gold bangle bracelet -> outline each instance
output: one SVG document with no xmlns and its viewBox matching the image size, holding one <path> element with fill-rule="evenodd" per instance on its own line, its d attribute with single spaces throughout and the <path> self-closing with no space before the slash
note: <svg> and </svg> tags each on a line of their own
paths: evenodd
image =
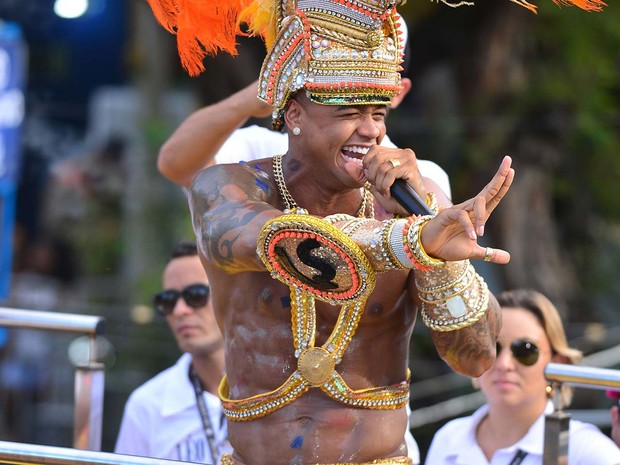
<svg viewBox="0 0 620 465">
<path fill-rule="evenodd" d="M 416 260 L 423 266 L 431 268 L 436 268 L 445 266 L 445 260 L 429 256 L 425 250 L 421 242 L 421 236 L 423 229 L 426 225 L 435 215 L 425 215 L 416 219 L 411 226 L 407 234 L 407 239 L 411 250 Z"/>
<path fill-rule="evenodd" d="M 421 313 L 424 324 L 432 330 L 443 332 L 462 329 L 471 325 L 479 321 L 486 312 L 488 308 L 489 296 L 489 290 L 483 278 L 476 274 L 471 286 L 469 286 L 467 294 L 463 293 L 453 296 L 446 300 L 438 304 L 431 304 L 422 302 L 421 309 Z M 458 311 L 454 311 L 453 306 L 460 307 Z"/>
</svg>

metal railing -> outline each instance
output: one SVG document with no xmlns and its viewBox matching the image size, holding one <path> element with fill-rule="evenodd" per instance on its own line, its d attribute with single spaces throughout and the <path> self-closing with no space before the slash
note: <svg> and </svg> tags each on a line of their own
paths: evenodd
<svg viewBox="0 0 620 465">
<path fill-rule="evenodd" d="M 564 406 L 560 394 L 561 388 L 564 384 L 575 387 L 594 389 L 620 388 L 620 371 L 616 370 L 552 363 L 548 363 L 545 368 L 545 377 L 554 386 L 553 395 L 554 412 L 545 416 L 545 432 L 543 458 L 543 465 L 559 465 L 568 463 L 569 425 L 571 414 L 563 411 Z"/>
<path fill-rule="evenodd" d="M 103 334 L 105 323 L 104 317 L 17 309 L 0 307 L 0 327 L 70 332 L 88 336 L 90 349 L 87 363 L 76 367 L 75 390 L 74 449 L 4 442 L 0 441 L 0 462 L 19 463 L 43 463 L 55 465 L 100 463 L 150 465 L 161 463 L 176 463 L 171 461 L 104 453 L 90 455 L 84 451 L 95 452 L 101 450 L 101 442 L 104 380 L 103 365 L 96 360 L 96 337 Z M 567 459 L 568 441 L 568 426 L 571 415 L 563 411 L 559 394 L 562 384 L 593 389 L 620 388 L 620 371 L 600 368 L 550 363 L 545 368 L 545 377 L 554 384 L 554 412 L 546 416 L 545 431 L 545 448 L 542 465 L 558 465 Z M 473 409 L 484 402 L 481 393 L 477 392 L 436 404 L 430 408 L 428 418 L 420 411 L 416 411 L 419 425 L 441 417 L 454 416 L 459 408 Z M 584 361 L 602 365 L 617 363 L 620 356 L 620 345 L 585 358 Z"/>
<path fill-rule="evenodd" d="M 187 463 L 170 460 L 158 459 L 109 453 L 58 447 L 27 444 L 0 441 L 0 463 L 6 463 L 19 465 L 34 464 L 57 465 L 98 465 L 102 464 L 111 465 L 165 465 L 183 464 Z"/>
<path fill-rule="evenodd" d="M 96 451 L 101 450 L 102 422 L 104 386 L 104 366 L 96 361 L 96 337 L 103 334 L 105 327 L 104 317 L 64 313 L 28 310 L 0 307 L 0 327 L 20 329 L 34 329 L 48 331 L 58 331 L 74 333 L 89 336 L 89 354 L 87 363 L 75 367 L 74 402 L 75 407 L 73 439 L 73 445 L 76 449 Z"/>
</svg>

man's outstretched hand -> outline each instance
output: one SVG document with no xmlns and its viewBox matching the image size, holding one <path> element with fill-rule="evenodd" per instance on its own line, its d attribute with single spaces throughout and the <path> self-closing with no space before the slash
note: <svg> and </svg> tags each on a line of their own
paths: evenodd
<svg viewBox="0 0 620 465">
<path fill-rule="evenodd" d="M 508 263 L 510 255 L 507 251 L 500 249 L 491 249 L 478 245 L 477 239 L 484 235 L 485 224 L 493 211 L 501 201 L 511 186 L 514 176 L 514 171 L 511 167 L 512 160 L 509 156 L 505 156 L 492 180 L 484 187 L 478 195 L 464 202 L 442 210 L 438 215 L 429 221 L 423 229 L 421 239 L 424 249 L 430 256 L 450 261 L 470 259 L 481 259 L 500 264 Z"/>
</svg>

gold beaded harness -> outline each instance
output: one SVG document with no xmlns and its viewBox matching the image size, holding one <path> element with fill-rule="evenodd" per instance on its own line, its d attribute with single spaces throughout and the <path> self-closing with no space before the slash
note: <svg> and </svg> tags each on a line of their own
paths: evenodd
<svg viewBox="0 0 620 465">
<path fill-rule="evenodd" d="M 319 388 L 336 401 L 354 407 L 373 409 L 399 409 L 407 404 L 409 396 L 409 372 L 406 380 L 393 385 L 355 390 L 350 388 L 336 369 L 356 331 L 367 297 L 374 289 L 375 273 L 365 255 L 358 245 L 344 233 L 324 220 L 304 213 L 283 215 L 268 221 L 259 234 L 257 252 L 274 278 L 286 283 L 291 290 L 291 314 L 294 351 L 298 367 L 281 386 L 271 392 L 263 393 L 244 399 L 230 399 L 228 380 L 225 375 L 218 390 L 226 417 L 232 421 L 248 421 L 260 418 L 292 402 L 311 388 Z M 318 245 L 315 251 L 337 271 L 328 284 L 323 281 L 298 275 L 294 271 L 303 270 L 305 265 L 297 258 L 290 259 L 289 266 L 281 264 L 281 249 L 292 249 L 305 239 L 315 241 Z M 342 304 L 336 324 L 326 342 L 320 347 L 315 346 L 316 328 L 315 298 L 336 305 Z M 301 212 L 286 188 L 279 160 L 274 159 L 274 171 L 280 193 L 289 211 Z M 363 212 L 367 202 L 363 201 Z"/>
</svg>

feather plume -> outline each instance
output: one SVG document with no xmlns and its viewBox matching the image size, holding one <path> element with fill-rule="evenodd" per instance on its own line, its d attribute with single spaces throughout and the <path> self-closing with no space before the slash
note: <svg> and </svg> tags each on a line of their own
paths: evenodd
<svg viewBox="0 0 620 465">
<path fill-rule="evenodd" d="M 559 6 L 576 6 L 583 9 L 587 11 L 601 11 L 606 4 L 601 0 L 553 0 L 553 2 Z M 526 0 L 510 0 L 522 6 L 535 13 L 537 12 L 537 6 L 530 3 Z"/>
<path fill-rule="evenodd" d="M 239 18 L 241 11 L 245 10 L 254 0 L 147 0 L 158 22 L 168 31 L 177 35 L 177 45 L 182 65 L 193 77 L 204 71 L 203 59 L 208 55 L 214 55 L 221 51 L 234 55 L 238 54 L 236 36 L 244 33 L 240 29 Z"/>
<path fill-rule="evenodd" d="M 241 13 L 239 17 L 239 24 L 244 23 L 248 25 L 248 31 L 249 35 L 262 37 L 265 42 L 267 50 L 270 50 L 275 40 L 278 28 L 277 19 L 277 13 L 276 2 L 273 0 L 255 0 L 245 9 Z"/>
<path fill-rule="evenodd" d="M 278 28 L 278 7 L 282 7 L 281 0 L 147 0 L 158 22 L 169 32 L 177 35 L 177 45 L 182 65 L 193 77 L 204 71 L 203 59 L 208 55 L 216 55 L 220 50 L 235 56 L 237 52 L 236 35 L 252 35 L 262 37 L 268 50 L 273 46 Z M 558 6 L 576 6 L 587 11 L 601 11 L 606 4 L 603 0 L 553 0 Z M 472 5 L 473 2 L 454 0 L 438 0 L 451 6 Z M 526 0 L 510 0 L 532 11 L 536 13 L 536 6 Z M 240 26 L 247 23 L 248 31 L 244 32 Z"/>
<path fill-rule="evenodd" d="M 576 6 L 583 9 L 587 11 L 601 11 L 604 6 L 607 6 L 607 4 L 601 0 L 554 0 L 554 2 L 560 6 L 564 5 L 569 6 Z"/>
</svg>

